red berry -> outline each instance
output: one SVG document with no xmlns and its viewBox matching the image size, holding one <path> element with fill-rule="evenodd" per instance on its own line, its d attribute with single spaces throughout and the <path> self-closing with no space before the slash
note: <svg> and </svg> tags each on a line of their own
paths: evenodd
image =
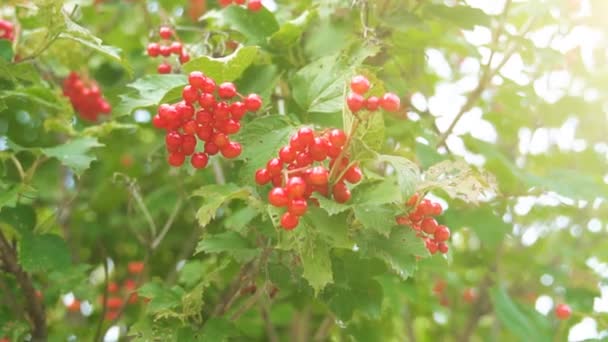
<svg viewBox="0 0 608 342">
<path fill-rule="evenodd" d="M 149 43 L 147 47 L 147 52 L 148 56 L 153 57 L 157 57 L 160 53 L 160 47 L 158 43 Z"/>
<path fill-rule="evenodd" d="M 177 167 L 181 166 L 184 162 L 185 160 L 185 156 L 183 153 L 177 152 L 172 152 L 171 154 L 170 152 L 168 159 L 168 163 L 172 166 Z"/>
<path fill-rule="evenodd" d="M 313 162 L 313 160 L 309 153 L 303 152 L 301 152 L 297 155 L 296 160 L 296 165 L 299 167 L 305 167 L 311 165 Z"/>
<path fill-rule="evenodd" d="M 164 121 L 160 116 L 159 114 L 156 114 L 153 118 L 152 122 L 154 126 L 155 127 L 160 129 L 165 128 L 166 123 Z"/>
<path fill-rule="evenodd" d="M 420 225 L 422 230 L 426 233 L 429 234 L 434 234 L 438 225 L 436 220 L 430 217 L 427 217 L 422 220 Z"/>
<path fill-rule="evenodd" d="M 223 127 L 226 134 L 234 134 L 239 132 L 241 126 L 239 122 L 235 120 L 230 119 L 225 122 L 224 127 Z"/>
<path fill-rule="evenodd" d="M 357 166 L 356 165 L 349 168 L 344 175 L 344 179 L 348 182 L 352 184 L 355 184 L 361 181 L 362 177 L 362 173 L 361 169 Z"/>
<path fill-rule="evenodd" d="M 351 193 L 347 186 L 342 182 L 339 182 L 334 185 L 332 193 L 333 193 L 334 200 L 339 203 L 343 203 L 347 202 L 350 198 L 351 197 Z"/>
<path fill-rule="evenodd" d="M 322 161 L 326 159 L 327 157 L 329 145 L 326 139 L 325 139 L 321 137 L 315 137 L 313 141 L 310 145 L 309 150 L 311 156 L 313 160 L 318 161 Z"/>
<path fill-rule="evenodd" d="M 202 90 L 203 87 L 205 83 L 205 77 L 203 73 L 199 71 L 194 71 L 189 74 L 188 79 L 189 84 L 197 89 Z"/>
<path fill-rule="evenodd" d="M 232 98 L 232 97 L 236 96 L 236 88 L 234 84 L 230 82 L 226 82 L 219 85 L 218 90 L 218 94 L 221 98 L 228 99 Z"/>
<path fill-rule="evenodd" d="M 158 73 L 161 74 L 167 74 L 171 72 L 171 65 L 168 64 L 163 62 L 164 63 L 159 64 L 157 68 Z"/>
<path fill-rule="evenodd" d="M 210 109 L 215 107 L 216 103 L 215 97 L 210 93 L 202 93 L 199 98 L 199 105 L 204 108 Z"/>
<path fill-rule="evenodd" d="M 342 130 L 336 129 L 334 129 L 330 131 L 329 136 L 329 141 L 331 142 L 332 146 L 340 148 L 343 147 L 346 141 L 346 135 Z"/>
<path fill-rule="evenodd" d="M 400 108 L 400 99 L 396 94 L 392 93 L 387 93 L 386 92 L 380 101 L 380 105 L 385 111 L 392 112 L 397 112 Z"/>
<path fill-rule="evenodd" d="M 159 52 L 161 56 L 167 57 L 171 55 L 171 50 L 170 46 L 160 46 L 160 48 Z"/>
<path fill-rule="evenodd" d="M 267 169 L 263 168 L 256 171 L 255 178 L 256 183 L 260 185 L 264 185 L 271 181 L 272 177 L 270 173 Z"/>
<path fill-rule="evenodd" d="M 206 167 L 208 163 L 208 157 L 205 153 L 199 152 L 198 153 L 194 153 L 191 158 L 191 163 L 193 167 L 197 169 L 201 169 Z"/>
<path fill-rule="evenodd" d="M 107 299 L 106 304 L 107 308 L 112 309 L 118 309 L 122 307 L 123 303 L 123 302 L 122 298 L 118 297 L 111 297 Z"/>
<path fill-rule="evenodd" d="M 296 153 L 292 147 L 290 146 L 284 146 L 279 152 L 279 156 L 280 160 L 284 163 L 289 163 L 293 162 L 296 158 Z"/>
<path fill-rule="evenodd" d="M 208 77 L 205 77 L 205 81 L 202 90 L 203 92 L 212 94 L 215 90 L 216 88 L 216 84 L 214 80 Z"/>
<path fill-rule="evenodd" d="M 437 245 L 439 250 L 442 254 L 446 254 L 447 253 L 449 249 L 448 245 L 444 242 L 439 242 Z"/>
<path fill-rule="evenodd" d="M 370 82 L 365 76 L 361 75 L 356 75 L 358 76 L 354 76 L 351 80 L 350 87 L 353 92 L 357 94 L 362 95 L 366 93 L 370 88 Z"/>
<path fill-rule="evenodd" d="M 250 11 L 255 12 L 256 12 L 262 9 L 263 5 L 261 0 L 249 0 L 248 4 L 247 6 Z"/>
<path fill-rule="evenodd" d="M 182 64 L 187 63 L 190 59 L 190 55 L 183 51 L 179 58 L 180 64 Z"/>
<path fill-rule="evenodd" d="M 219 0 L 219 5 L 222 7 L 226 7 L 232 4 L 233 0 Z"/>
<path fill-rule="evenodd" d="M 182 137 L 179 133 L 175 132 L 168 132 L 165 138 L 166 147 L 175 148 L 179 147 L 182 143 Z"/>
<path fill-rule="evenodd" d="M 475 301 L 477 297 L 477 293 L 476 293 L 475 289 L 471 288 L 466 288 L 468 289 L 465 289 L 462 296 L 464 301 L 468 303 L 471 303 Z"/>
<path fill-rule="evenodd" d="M 184 135 L 182 144 L 181 148 L 181 152 L 186 155 L 192 155 L 194 152 L 196 147 L 197 141 L 195 136 L 193 135 Z"/>
<path fill-rule="evenodd" d="M 211 127 L 199 126 L 197 129 L 197 130 L 196 134 L 199 139 L 204 141 L 206 142 L 210 141 L 211 138 L 213 134 L 213 130 Z"/>
<path fill-rule="evenodd" d="M 280 175 L 281 172 L 283 167 L 283 164 L 279 158 L 274 158 L 270 160 L 269 160 L 266 167 L 272 176 Z"/>
<path fill-rule="evenodd" d="M 225 120 L 229 119 L 230 115 L 230 109 L 229 105 L 225 102 L 219 102 L 215 105 L 213 113 L 215 120 Z"/>
<path fill-rule="evenodd" d="M 432 203 L 429 199 L 423 199 L 419 204 L 416 210 L 421 216 L 431 216 L 433 212 Z"/>
<path fill-rule="evenodd" d="M 310 173 L 308 178 L 311 184 L 316 185 L 324 185 L 328 183 L 329 177 L 329 173 L 327 169 L 325 167 L 321 166 L 316 166 L 311 169 Z"/>
<path fill-rule="evenodd" d="M 298 138 L 301 142 L 302 143 L 307 146 L 313 143 L 314 137 L 314 133 L 312 129 L 308 127 L 303 127 L 302 129 L 301 127 L 297 134 Z"/>
<path fill-rule="evenodd" d="M 173 54 L 177 55 L 181 55 L 182 53 L 183 47 L 181 43 L 179 42 L 173 42 L 170 46 L 170 50 Z"/>
<path fill-rule="evenodd" d="M 306 145 L 300 138 L 298 134 L 294 134 L 290 139 L 290 146 L 296 151 L 302 151 L 306 149 Z"/>
<path fill-rule="evenodd" d="M 328 147 L 327 156 L 331 158 L 337 158 L 340 154 L 342 150 L 342 149 L 343 148 L 339 147 L 332 145 L 334 144 L 328 143 Z"/>
<path fill-rule="evenodd" d="M 307 201 L 304 199 L 294 199 L 289 203 L 288 208 L 288 212 L 292 214 L 297 216 L 301 216 L 305 214 L 307 210 Z"/>
<path fill-rule="evenodd" d="M 289 201 L 287 193 L 285 189 L 280 187 L 275 187 L 269 192 L 268 196 L 268 200 L 270 204 L 276 207 L 283 207 L 288 205 Z"/>
<path fill-rule="evenodd" d="M 246 107 L 248 111 L 252 111 L 253 112 L 257 111 L 261 108 L 262 104 L 262 100 L 260 96 L 257 94 L 250 94 L 244 99 L 245 107 Z"/>
<path fill-rule="evenodd" d="M 196 133 L 198 129 L 198 124 L 193 120 L 189 120 L 191 121 L 187 121 L 183 126 L 182 124 L 182 129 L 185 134 L 193 135 L 196 134 Z"/>
<path fill-rule="evenodd" d="M 450 236 L 450 232 L 449 228 L 443 225 L 438 225 L 434 233 L 435 239 L 439 242 L 443 242 L 448 240 Z"/>
<path fill-rule="evenodd" d="M 199 97 L 198 92 L 198 90 L 194 87 L 190 85 L 186 85 L 183 89 L 182 93 L 182 97 L 186 103 L 191 104 L 197 101 Z"/>
<path fill-rule="evenodd" d="M 225 146 L 230 142 L 227 136 L 223 133 L 218 132 L 218 133 L 213 134 L 212 138 L 211 136 L 211 141 L 216 145 L 221 148 Z"/>
<path fill-rule="evenodd" d="M 127 266 L 128 272 L 132 274 L 138 274 L 142 272 L 144 268 L 144 263 L 141 261 L 132 261 L 134 262 L 129 262 Z"/>
<path fill-rule="evenodd" d="M 443 210 L 440 204 L 435 202 L 434 201 L 431 205 L 431 207 L 430 211 L 432 216 L 437 216 L 441 215 Z"/>
<path fill-rule="evenodd" d="M 396 219 L 396 223 L 399 225 L 410 225 L 411 222 L 407 216 L 397 216 Z"/>
<path fill-rule="evenodd" d="M 283 182 L 283 178 L 282 175 L 279 174 L 277 175 L 272 176 L 272 182 L 273 186 L 278 187 L 282 186 Z"/>
<path fill-rule="evenodd" d="M 351 112 L 355 113 L 362 109 L 365 104 L 365 100 L 362 95 L 360 95 L 356 93 L 350 93 L 347 97 L 347 99 L 346 99 L 348 107 Z"/>
<path fill-rule="evenodd" d="M 232 159 L 237 157 L 241 154 L 242 150 L 242 146 L 237 142 L 229 142 L 228 144 L 221 148 L 220 152 L 225 158 Z"/>
<path fill-rule="evenodd" d="M 191 105 L 184 102 L 180 102 L 176 104 L 175 105 L 174 107 L 182 121 L 186 121 L 191 120 L 194 115 L 194 107 Z"/>
<path fill-rule="evenodd" d="M 407 206 L 413 207 L 418 202 L 419 196 L 417 193 L 414 193 L 408 200 L 406 203 Z"/>
<path fill-rule="evenodd" d="M 230 109 L 231 117 L 235 120 L 241 120 L 245 115 L 247 110 L 246 105 L 241 102 L 237 101 L 238 102 L 234 102 L 230 105 Z"/>
<path fill-rule="evenodd" d="M 368 111 L 375 111 L 379 108 L 380 104 L 380 100 L 378 97 L 374 96 L 370 96 L 365 102 L 365 106 Z"/>
<path fill-rule="evenodd" d="M 281 218 L 281 226 L 286 230 L 292 230 L 294 229 L 298 226 L 299 222 L 299 217 L 290 213 L 291 212 L 285 212 Z"/>
<path fill-rule="evenodd" d="M 437 243 L 434 240 L 428 239 L 426 241 L 426 247 L 428 251 L 432 254 L 434 254 L 438 251 L 438 247 Z"/>
<path fill-rule="evenodd" d="M 218 153 L 219 151 L 219 147 L 215 144 L 212 142 L 206 142 L 204 148 L 204 152 L 208 154 L 209 155 L 214 155 Z"/>
<path fill-rule="evenodd" d="M 572 312 L 572 311 L 569 305 L 565 304 L 559 304 L 556 306 L 555 313 L 556 317 L 561 320 L 565 320 L 569 318 L 571 316 Z"/>
<path fill-rule="evenodd" d="M 289 198 L 302 198 L 306 190 L 306 183 L 303 178 L 296 176 L 295 176 L 288 179 L 285 188 Z"/>
<path fill-rule="evenodd" d="M 159 30 L 159 34 L 162 39 L 166 39 L 167 40 L 171 38 L 173 34 L 173 32 L 170 27 L 162 26 Z"/>
</svg>

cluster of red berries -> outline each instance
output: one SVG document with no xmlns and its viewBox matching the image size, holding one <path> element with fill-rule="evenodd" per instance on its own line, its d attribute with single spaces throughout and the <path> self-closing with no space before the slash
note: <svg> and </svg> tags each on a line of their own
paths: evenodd
<svg viewBox="0 0 608 342">
<path fill-rule="evenodd" d="M 158 65 L 157 70 L 159 74 L 169 74 L 172 70 L 172 65 L 168 62 L 166 57 L 177 54 L 180 64 L 184 64 L 190 60 L 190 55 L 185 51 L 181 42 L 177 41 L 170 41 L 174 36 L 173 30 L 168 27 L 164 26 L 159 29 L 159 35 L 162 40 L 168 44 L 150 42 L 147 47 L 147 54 L 151 57 L 157 57 L 161 56 L 164 57 L 163 61 Z"/>
<path fill-rule="evenodd" d="M 2 19 L 0 19 L 0 39 L 4 39 L 8 40 L 12 42 L 14 39 L 14 27 L 13 23 L 10 22 Z"/>
<path fill-rule="evenodd" d="M 405 205 L 409 215 L 396 216 L 397 224 L 409 226 L 416 231 L 417 236 L 424 239 L 427 249 L 432 255 L 438 251 L 443 254 L 447 253 L 449 248 L 447 242 L 450 236 L 450 231 L 448 227 L 438 224 L 434 217 L 442 214 L 442 208 L 440 204 L 426 199 L 419 201 L 419 194 L 414 194 Z"/>
<path fill-rule="evenodd" d="M 79 113 L 80 117 L 87 121 L 96 122 L 100 115 L 108 115 L 111 111 L 111 106 L 103 96 L 99 87 L 94 81 L 82 79 L 76 72 L 71 72 L 67 78 L 63 81 L 63 94 L 69 98 L 74 109 Z"/>
<path fill-rule="evenodd" d="M 169 153 L 168 162 L 171 166 L 179 167 L 184 163 L 186 156 L 191 156 L 191 163 L 194 168 L 200 169 L 206 167 L 209 157 L 220 152 L 226 158 L 232 159 L 240 155 L 242 148 L 240 144 L 229 140 L 229 135 L 237 133 L 240 129 L 240 121 L 248 111 L 254 112 L 260 109 L 263 102 L 258 94 L 250 94 L 245 97 L 237 93 L 236 87 L 233 83 L 227 82 L 217 85 L 212 78 L 205 76 L 202 72 L 194 71 L 189 74 L 189 84 L 184 87 L 182 93 L 183 101 L 173 104 L 162 104 L 153 119 L 153 125 L 157 128 L 166 130 L 165 143 Z M 197 138 L 204 142 L 204 152 L 196 152 Z M 229 103 L 228 101 L 237 97 L 241 99 Z"/>
<path fill-rule="evenodd" d="M 136 291 L 137 285 L 136 281 L 128 278 L 122 282 L 122 287 L 113 281 L 108 282 L 107 289 L 108 297 L 105 302 L 106 309 L 105 319 L 109 321 L 115 320 L 117 318 L 125 304 L 125 297 L 126 299 L 126 305 L 132 305 L 137 304 L 139 298 Z M 127 266 L 128 272 L 132 276 L 136 277 L 142 273 L 144 269 L 144 263 L 140 261 L 136 261 L 132 262 L 129 262 Z M 104 306 L 103 297 L 99 297 L 99 303 Z"/>
<path fill-rule="evenodd" d="M 381 108 L 388 112 L 397 112 L 400 108 L 400 99 L 395 93 L 385 93 L 382 97 L 370 96 L 366 98 L 363 96 L 371 89 L 371 82 L 364 76 L 358 75 L 351 78 L 350 88 L 352 92 L 347 96 L 346 102 L 351 112 L 354 113 L 364 109 L 371 112 L 377 111 L 380 107 Z"/>
<path fill-rule="evenodd" d="M 219 3 L 221 7 L 226 7 L 234 4 L 237 5 L 245 5 L 246 1 L 247 3 L 247 9 L 253 12 L 256 12 L 262 9 L 263 5 L 261 0 L 248 0 L 250 1 L 242 0 L 219 0 Z"/>
<path fill-rule="evenodd" d="M 343 149 L 347 147 L 347 135 L 341 130 L 335 129 L 320 133 L 316 136 L 312 128 L 304 127 L 291 137 L 289 145 L 282 147 L 278 153 L 279 157 L 271 159 L 264 168 L 257 171 L 255 175 L 256 184 L 263 185 L 272 182 L 274 187 L 268 192 L 268 202 L 275 207 L 286 207 L 287 211 L 281 217 L 281 226 L 288 231 L 296 228 L 299 223 L 299 217 L 306 213 L 309 199 L 314 202 L 310 197 L 315 191 L 329 198 L 331 185 L 331 194 L 336 202 L 345 203 L 350 199 L 351 193 L 345 182 L 353 184 L 358 183 L 362 178 L 362 170 L 356 165 L 350 165 L 348 158 L 343 154 Z M 329 158 L 328 167 L 323 163 Z M 330 176 L 338 180 L 334 183 Z"/>
</svg>

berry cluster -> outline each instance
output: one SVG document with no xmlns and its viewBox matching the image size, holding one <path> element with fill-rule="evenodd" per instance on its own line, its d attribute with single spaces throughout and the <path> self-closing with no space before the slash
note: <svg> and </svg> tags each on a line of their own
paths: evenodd
<svg viewBox="0 0 608 342">
<path fill-rule="evenodd" d="M 67 78 L 63 81 L 63 94 L 69 98 L 73 107 L 79 114 L 82 119 L 93 122 L 97 121 L 100 115 L 108 115 L 111 111 L 111 106 L 103 96 L 99 87 L 94 81 L 88 81 L 83 79 L 75 72 L 71 72 Z"/>
<path fill-rule="evenodd" d="M 189 54 L 185 51 L 181 42 L 177 41 L 170 41 L 174 36 L 173 30 L 168 27 L 164 26 L 159 29 L 159 35 L 161 39 L 161 43 L 149 43 L 147 47 L 147 54 L 151 57 L 156 57 L 163 56 L 163 61 L 158 65 L 157 70 L 159 74 L 169 74 L 172 70 L 172 65 L 168 62 L 166 57 L 176 54 L 181 65 L 191 60 Z"/>
<path fill-rule="evenodd" d="M 238 5 L 245 5 L 246 1 L 247 3 L 247 9 L 253 12 L 256 12 L 262 9 L 263 5 L 261 0 L 248 0 L 250 1 L 242 0 L 219 0 L 219 3 L 221 7 L 225 7 L 229 6 L 233 4 Z"/>
<path fill-rule="evenodd" d="M 345 182 L 353 184 L 358 183 L 362 178 L 362 171 L 356 164 L 350 165 L 348 158 L 344 156 L 343 149 L 347 147 L 347 135 L 341 130 L 335 129 L 316 135 L 312 128 L 304 127 L 291 137 L 289 145 L 282 147 L 278 153 L 279 157 L 271 159 L 264 168 L 257 171 L 255 175 L 256 184 L 262 185 L 272 182 L 273 187 L 268 194 L 268 202 L 275 207 L 286 207 L 287 211 L 283 215 L 281 219 L 281 226 L 287 230 L 293 230 L 299 223 L 299 217 L 306 213 L 310 197 L 315 191 L 328 198 L 331 194 L 336 202 L 345 203 L 350 199 L 351 193 Z M 328 167 L 323 163 L 329 158 Z M 330 175 L 338 181 L 332 182 Z"/>
<path fill-rule="evenodd" d="M 0 19 L 0 39 L 4 39 L 8 40 L 12 42 L 14 39 L 14 27 L 13 23 L 10 22 L 2 19 Z"/>
<path fill-rule="evenodd" d="M 416 231 L 417 236 L 425 240 L 426 248 L 432 255 L 438 251 L 443 254 L 447 253 L 449 248 L 447 242 L 450 236 L 450 231 L 448 227 L 438 224 L 434 217 L 442 214 L 442 208 L 440 204 L 426 199 L 419 201 L 419 197 L 416 193 L 406 202 L 406 207 L 408 211 L 408 215 L 396 216 L 397 224 L 409 226 Z"/>
<path fill-rule="evenodd" d="M 385 93 L 382 97 L 370 96 L 366 98 L 363 96 L 371 89 L 371 83 L 364 75 L 358 75 L 351 78 L 350 88 L 352 92 L 347 97 L 346 102 L 351 112 L 354 113 L 364 109 L 371 112 L 377 111 L 380 107 L 381 108 L 388 112 L 397 112 L 400 108 L 400 99 L 395 93 Z"/>
<path fill-rule="evenodd" d="M 439 298 L 439 302 L 441 306 L 447 307 L 450 305 L 450 301 L 448 295 L 446 291 L 447 287 L 447 283 L 442 279 L 437 279 L 433 287 L 432 291 L 435 296 Z"/>
<path fill-rule="evenodd" d="M 201 72 L 196 71 L 189 74 L 189 84 L 184 87 L 182 93 L 183 101 L 173 104 L 162 104 L 153 119 L 153 125 L 157 128 L 167 130 L 165 140 L 167 149 L 169 153 L 168 161 L 171 166 L 179 167 L 184 163 L 186 156 L 191 156 L 191 163 L 194 168 L 200 169 L 206 167 L 209 157 L 220 152 L 226 158 L 232 159 L 240 155 L 242 148 L 239 143 L 230 141 L 228 136 L 237 133 L 240 129 L 240 121 L 248 111 L 254 112 L 260 109 L 263 102 L 258 94 L 250 94 L 245 97 L 237 93 L 237 89 L 233 83 L 227 82 L 217 85 L 215 81 Z M 197 138 L 204 142 L 204 152 L 196 152 Z M 238 96 L 242 99 L 229 103 L 228 101 Z"/>
</svg>

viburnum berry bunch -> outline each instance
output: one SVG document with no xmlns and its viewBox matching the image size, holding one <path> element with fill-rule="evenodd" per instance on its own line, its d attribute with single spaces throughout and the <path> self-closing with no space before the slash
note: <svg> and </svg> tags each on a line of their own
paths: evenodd
<svg viewBox="0 0 608 342">
<path fill-rule="evenodd" d="M 372 112 L 376 111 L 381 108 L 388 112 L 397 112 L 400 108 L 400 98 L 396 94 L 388 92 L 381 97 L 374 96 L 370 96 L 366 98 L 364 96 L 371 88 L 371 83 L 368 78 L 362 75 L 358 75 L 351 78 L 350 87 L 351 91 L 348 95 L 346 101 L 349 108 L 352 113 L 356 113 L 361 110 L 366 110 Z"/>
<path fill-rule="evenodd" d="M 4 39 L 8 40 L 12 42 L 14 39 L 14 26 L 11 22 L 6 20 L 0 19 L 0 39 Z"/>
<path fill-rule="evenodd" d="M 246 5 L 247 9 L 253 12 L 256 12 L 262 9 L 263 5 L 261 0 L 248 0 L 250 1 L 242 0 L 219 0 L 219 3 L 221 7 L 226 7 L 234 4 L 235 5 L 245 5 L 245 3 L 247 3 Z"/>
<path fill-rule="evenodd" d="M 112 109 L 111 105 L 107 101 L 103 96 L 101 91 L 95 81 L 82 79 L 79 74 L 75 72 L 71 72 L 67 78 L 63 81 L 63 94 L 70 99 L 70 101 L 75 111 L 77 111 L 82 119 L 92 122 L 98 121 L 100 115 L 109 115 Z"/>
<path fill-rule="evenodd" d="M 238 157 L 242 151 L 242 147 L 238 142 L 230 141 L 229 136 L 238 132 L 241 126 L 240 121 L 248 111 L 255 112 L 262 107 L 262 98 L 256 94 L 251 94 L 244 96 L 238 93 L 235 85 L 230 82 L 224 82 L 219 85 L 211 78 L 196 70 L 188 75 L 189 84 L 184 87 L 182 93 L 183 101 L 173 104 L 163 104 L 158 107 L 158 114 L 153 117 L 153 125 L 157 128 L 166 130 L 165 143 L 169 153 L 168 162 L 171 166 L 179 167 L 184 163 L 186 156 L 191 156 L 190 162 L 194 168 L 201 169 L 207 166 L 209 158 L 219 152 L 226 158 L 230 159 Z M 196 152 L 197 138 L 204 142 L 204 148 L 202 152 Z"/>
<path fill-rule="evenodd" d="M 316 200 L 310 196 L 316 192 L 326 197 L 332 196 L 337 203 L 345 203 L 350 199 L 351 193 L 345 182 L 356 184 L 362 180 L 362 170 L 354 163 L 350 164 L 344 150 L 347 146 L 347 136 L 342 130 L 334 129 L 319 133 L 315 133 L 311 128 L 304 127 L 291 137 L 289 145 L 282 147 L 278 154 L 278 158 L 274 158 L 268 161 L 266 168 L 259 169 L 255 175 L 256 184 L 263 185 L 272 183 L 274 187 L 268 192 L 268 202 L 275 207 L 284 207 L 288 209 L 281 217 L 281 226 L 288 231 L 298 227 L 300 217 L 306 213 L 309 202 Z"/>
<path fill-rule="evenodd" d="M 159 35 L 161 39 L 160 43 L 153 42 L 148 44 L 147 51 L 148 56 L 155 58 L 160 56 L 164 60 L 158 65 L 157 70 L 159 74 L 169 74 L 172 70 L 172 66 L 168 60 L 171 55 L 177 55 L 180 64 L 184 64 L 190 60 L 190 55 L 185 50 L 182 43 L 176 40 L 171 40 L 175 38 L 174 30 L 166 26 L 162 26 L 159 30 Z"/>
<path fill-rule="evenodd" d="M 419 195 L 415 194 L 406 202 L 406 209 L 409 214 L 396 217 L 397 224 L 409 226 L 416 231 L 417 236 L 424 239 L 427 250 L 433 255 L 438 251 L 443 254 L 447 253 L 449 248 L 447 242 L 450 236 L 450 231 L 448 227 L 439 224 L 434 217 L 441 215 L 443 210 L 440 204 L 427 199 L 423 199 L 419 202 Z"/>
</svg>

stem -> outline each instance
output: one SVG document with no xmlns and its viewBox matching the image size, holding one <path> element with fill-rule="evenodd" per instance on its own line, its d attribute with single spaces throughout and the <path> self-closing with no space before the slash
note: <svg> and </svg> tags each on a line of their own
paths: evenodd
<svg viewBox="0 0 608 342">
<path fill-rule="evenodd" d="M 251 297 L 232 315 L 230 319 L 234 321 L 238 320 L 241 316 L 254 306 L 265 292 L 261 289 L 260 289 Z"/>
<path fill-rule="evenodd" d="M 99 341 L 101 335 L 103 324 L 107 310 L 107 300 L 109 295 L 108 290 L 109 281 L 108 266 L 108 262 L 107 257 L 104 257 L 103 267 L 104 271 L 104 282 L 103 301 L 101 314 L 93 341 Z"/>
<path fill-rule="evenodd" d="M 334 324 L 335 319 L 334 318 L 331 314 L 328 314 L 324 319 L 315 334 L 314 333 L 313 341 L 324 341 L 326 340 L 329 333 Z"/>
<path fill-rule="evenodd" d="M 22 269 L 17 260 L 16 251 L 6 239 L 0 230 L 0 256 L 3 262 L 4 268 L 15 276 L 16 280 L 24 294 L 26 307 L 25 308 L 27 312 L 32 330 L 32 341 L 47 341 L 46 313 L 43 301 L 38 299 L 30 275 Z"/>
<path fill-rule="evenodd" d="M 175 219 L 181 208 L 182 202 L 180 198 L 175 205 L 171 214 L 160 233 L 153 242 L 151 246 L 152 249 L 156 249 L 160 244 L 172 226 Z"/>
<path fill-rule="evenodd" d="M 260 307 L 261 315 L 264 321 L 264 326 L 267 335 L 270 342 L 279 342 L 280 340 L 275 328 L 270 318 L 270 302 L 265 300 L 260 302 Z"/>
<path fill-rule="evenodd" d="M 20 162 L 15 156 L 16 155 L 11 154 L 10 158 L 11 160 L 14 164 L 17 170 L 20 177 L 21 181 L 24 181 L 25 177 L 25 173 L 23 168 Z"/>
<path fill-rule="evenodd" d="M 350 131 L 348 134 L 347 139 L 340 153 L 336 159 L 332 168 L 330 171 L 329 180 L 330 184 L 334 184 L 332 182 L 334 179 L 335 175 L 340 167 L 342 161 L 349 147 L 357 128 L 359 124 L 359 120 L 355 119 L 352 124 Z"/>
</svg>

